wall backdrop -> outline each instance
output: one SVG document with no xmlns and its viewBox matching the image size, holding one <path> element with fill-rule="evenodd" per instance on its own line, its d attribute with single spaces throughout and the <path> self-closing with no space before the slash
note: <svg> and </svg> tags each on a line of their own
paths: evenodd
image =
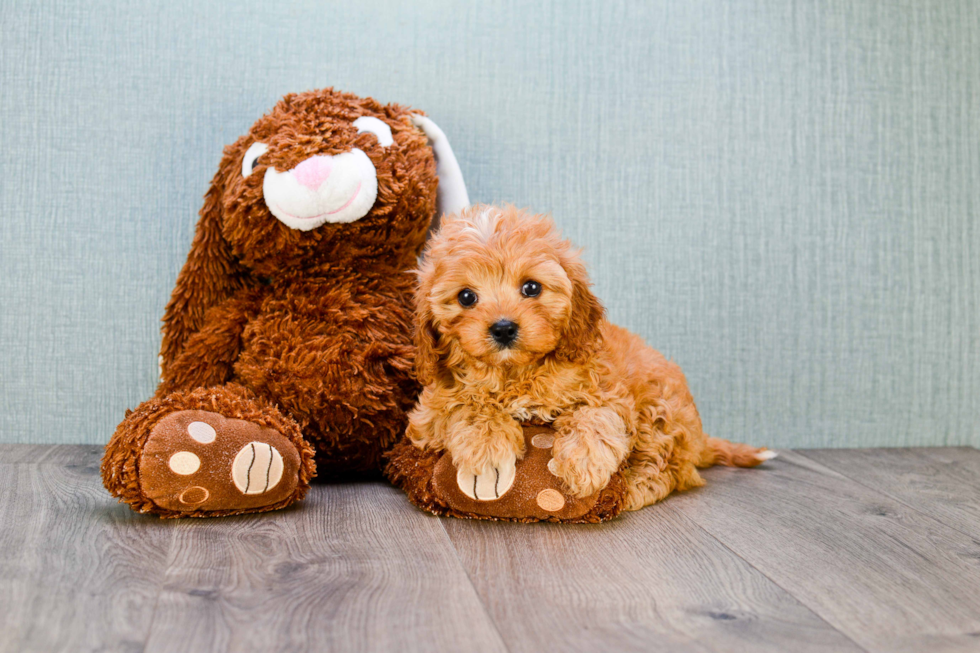
<svg viewBox="0 0 980 653">
<path fill-rule="evenodd" d="M 980 4 L 969 0 L 887 1 L 721 0 L 714 2 L 231 2 L 4 2 L 0 3 L 0 442 L 105 443 L 124 413 L 154 391 L 160 315 L 189 246 L 200 203 L 222 152 L 285 92 L 332 86 L 425 109 L 450 136 L 475 201 L 505 201 L 553 213 L 567 235 L 585 247 L 597 288 L 613 320 L 640 333 L 685 368 L 709 433 L 779 447 L 980 444 Z"/>
</svg>

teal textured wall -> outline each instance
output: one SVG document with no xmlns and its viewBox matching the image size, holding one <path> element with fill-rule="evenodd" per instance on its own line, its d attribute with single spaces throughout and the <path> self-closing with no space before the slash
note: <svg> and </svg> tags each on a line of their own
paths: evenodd
<svg viewBox="0 0 980 653">
<path fill-rule="evenodd" d="M 154 390 L 159 318 L 190 241 L 197 212 L 222 150 L 284 93 L 329 85 L 423 108 L 449 133 L 475 201 L 506 201 L 553 213 L 567 235 L 585 247 L 598 291 L 614 320 L 640 333 L 686 368 L 708 430 L 715 435 L 782 447 L 980 444 L 980 4 L 966 0 L 810 2 L 795 0 L 618 3 L 294 2 L 28 2 L 0 3 L 0 275 L 0 441 L 105 443 L 123 413 Z"/>
</svg>

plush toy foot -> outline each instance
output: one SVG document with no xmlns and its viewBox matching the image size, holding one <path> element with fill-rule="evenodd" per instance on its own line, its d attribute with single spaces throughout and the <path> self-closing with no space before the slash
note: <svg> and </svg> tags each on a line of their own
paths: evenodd
<svg viewBox="0 0 980 653">
<path fill-rule="evenodd" d="M 243 420 L 226 418 L 216 413 L 199 410 L 185 410 L 169 414 L 153 427 L 140 455 L 139 480 L 143 495 L 161 509 L 177 511 L 249 511 L 277 504 L 293 494 L 299 482 L 300 455 L 291 442 L 276 430 Z"/>
<path fill-rule="evenodd" d="M 524 425 L 526 452 L 522 460 L 478 476 L 458 472 L 448 454 L 420 450 L 404 439 L 391 451 L 386 472 L 392 482 L 403 489 L 417 506 L 434 514 L 483 519 L 497 519 L 519 521 L 599 522 L 615 517 L 624 507 L 626 488 L 620 474 L 616 474 L 606 488 L 589 497 L 577 498 L 568 493 L 561 480 L 551 472 L 549 466 L 555 433 L 550 427 Z"/>
<path fill-rule="evenodd" d="M 273 510 L 284 507 L 304 497 L 315 470 L 313 448 L 303 439 L 296 422 L 240 386 L 229 385 L 177 393 L 148 401 L 129 413 L 107 445 L 102 467 L 103 482 L 110 492 L 139 512 L 151 512 L 166 517 L 207 517 Z"/>
</svg>

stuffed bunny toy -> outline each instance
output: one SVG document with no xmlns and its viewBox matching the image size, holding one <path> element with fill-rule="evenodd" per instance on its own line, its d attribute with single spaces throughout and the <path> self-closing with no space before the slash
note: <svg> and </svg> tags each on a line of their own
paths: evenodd
<svg viewBox="0 0 980 653">
<path fill-rule="evenodd" d="M 107 490 L 136 510 L 166 517 L 203 517 L 267 511 L 285 507 L 304 496 L 315 473 L 337 475 L 380 470 L 385 452 L 402 435 L 420 387 L 413 374 L 412 315 L 413 270 L 434 215 L 461 209 L 469 203 L 459 168 L 442 131 L 429 119 L 404 107 L 329 89 L 286 96 L 245 135 L 227 148 L 205 199 L 188 258 L 179 275 L 164 316 L 160 383 L 155 395 L 127 414 L 108 444 L 101 467 Z"/>
</svg>

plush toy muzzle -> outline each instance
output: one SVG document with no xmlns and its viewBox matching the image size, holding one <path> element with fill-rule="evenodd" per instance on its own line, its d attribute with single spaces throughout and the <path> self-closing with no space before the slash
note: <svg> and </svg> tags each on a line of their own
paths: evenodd
<svg viewBox="0 0 980 653">
<path fill-rule="evenodd" d="M 291 170 L 280 172 L 272 167 L 267 168 L 264 178 L 263 191 L 264 200 L 270 211 L 277 219 L 291 228 L 307 232 L 327 222 L 334 223 L 349 223 L 364 217 L 371 209 L 377 197 L 377 173 L 370 159 L 362 150 L 355 148 L 350 151 L 337 155 L 318 155 L 308 158 Z"/>
<path fill-rule="evenodd" d="M 291 229 L 309 231 L 327 223 L 349 223 L 361 219 L 371 211 L 378 196 L 378 173 L 369 156 L 361 149 L 353 147 L 349 151 L 334 155 L 322 154 L 311 156 L 290 169 L 281 171 L 272 166 L 267 167 L 263 180 L 263 199 L 273 216 Z M 443 132 L 429 119 L 415 114 L 411 121 L 426 133 L 434 150 L 441 179 L 437 204 L 438 212 L 452 212 L 469 205 L 469 200 L 458 164 Z M 372 134 L 380 147 L 387 148 L 394 143 L 391 126 L 372 116 L 362 116 L 351 122 L 358 132 Z M 268 152 L 268 144 L 255 141 L 242 158 L 242 177 L 250 176 L 261 156 Z"/>
</svg>

